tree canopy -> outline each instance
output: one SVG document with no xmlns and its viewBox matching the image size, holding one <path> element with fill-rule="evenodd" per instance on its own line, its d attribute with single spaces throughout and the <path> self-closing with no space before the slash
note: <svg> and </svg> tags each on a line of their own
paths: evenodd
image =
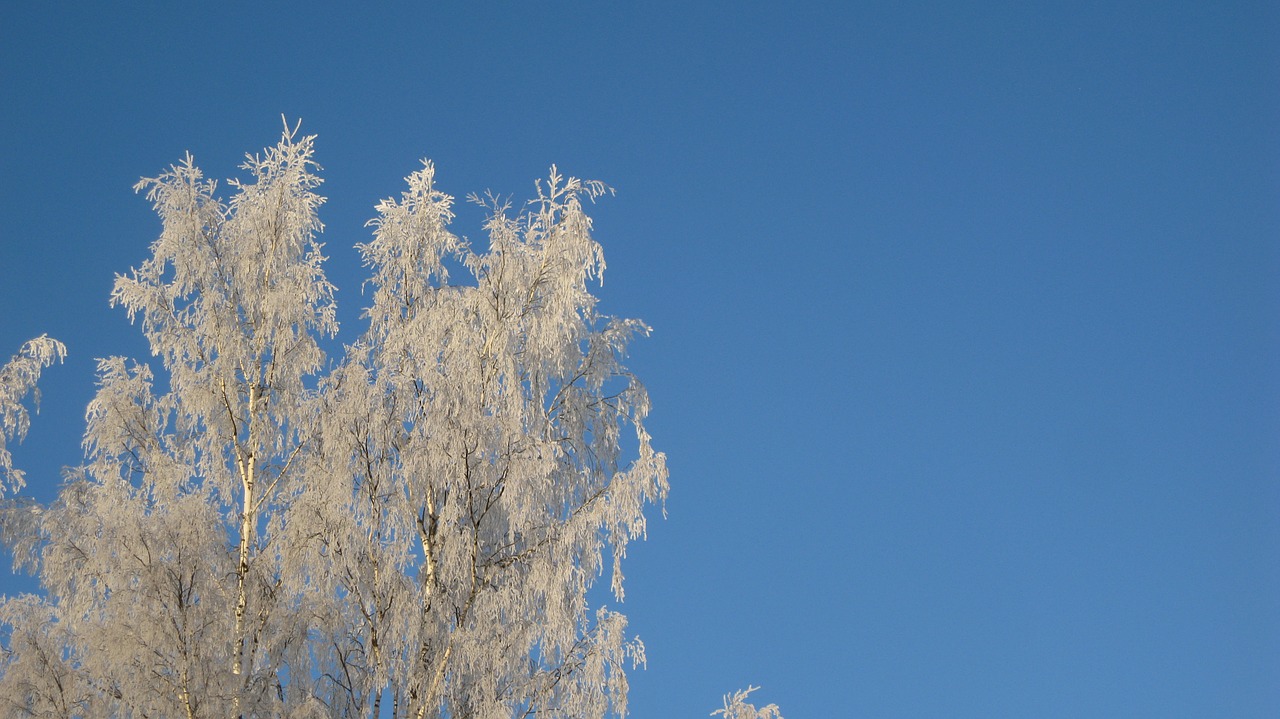
<svg viewBox="0 0 1280 719">
<path fill-rule="evenodd" d="M 455 199 L 437 189 L 430 161 L 408 177 L 406 191 L 377 205 L 371 241 L 357 246 L 369 271 L 368 329 L 333 358 L 322 350 L 337 331 L 333 287 L 324 276 L 314 140 L 287 127 L 277 145 L 247 159 L 227 201 L 190 157 L 138 185 L 163 222 L 148 259 L 117 280 L 111 297 L 144 331 L 158 366 L 114 356 L 99 361 L 97 391 L 86 413 L 83 462 L 69 468 L 57 498 L 48 507 L 9 498 L 3 506 L 3 534 L 19 567 L 37 575 L 43 592 L 4 599 L 0 699 L 6 715 L 95 717 L 596 717 L 626 714 L 627 670 L 644 662 L 644 648 L 619 611 L 590 602 L 588 590 L 607 571 L 614 597 L 623 597 L 622 561 L 629 542 L 646 534 L 645 510 L 668 496 L 668 469 L 645 427 L 650 399 L 623 362 L 629 340 L 650 330 L 641 321 L 601 316 L 590 287 L 606 267 L 583 204 L 609 191 L 603 184 L 550 173 L 524 207 L 472 196 L 486 212 L 487 247 L 479 248 L 449 231 Z M 16 492 L 25 482 L 4 441 L 21 439 L 30 421 L 21 399 L 34 392 L 40 370 L 65 355 L 63 345 L 43 336 L 26 344 L 0 372 L 0 491 Z M 726 698 L 725 717 L 756 717 L 741 693 Z"/>
</svg>

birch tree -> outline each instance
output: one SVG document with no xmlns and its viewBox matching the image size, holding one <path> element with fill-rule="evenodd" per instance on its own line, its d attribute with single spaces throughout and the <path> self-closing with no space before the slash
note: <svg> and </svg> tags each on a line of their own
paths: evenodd
<svg viewBox="0 0 1280 719">
<path fill-rule="evenodd" d="M 248 158 L 227 202 L 189 157 L 139 185 L 163 226 L 147 260 L 117 280 L 111 297 L 146 334 L 155 364 L 114 357 L 99 360 L 97 393 L 87 409 L 83 461 L 67 470 L 59 495 L 49 506 L 6 499 L 2 529 L 18 567 L 38 576 L 42 592 L 1 602 L 0 711 L 13 716 L 144 717 L 597 717 L 626 714 L 627 671 L 644 662 L 644 649 L 619 611 L 589 601 L 594 580 L 608 572 L 614 599 L 623 599 L 622 561 L 629 542 L 645 536 L 646 508 L 665 501 L 667 468 L 644 426 L 650 403 L 642 384 L 622 365 L 629 341 L 650 331 L 641 321 L 601 316 L 591 289 L 606 267 L 583 206 L 609 189 L 552 171 L 524 207 L 472 196 L 487 218 L 482 248 L 450 232 L 455 199 L 437 189 L 431 162 L 409 176 L 406 191 L 377 205 L 369 242 L 357 246 L 369 271 L 365 331 L 336 357 L 325 357 L 325 340 L 336 335 L 334 289 L 324 274 L 314 140 L 287 128 L 277 145 Z M 66 352 L 60 344 L 43 337 L 28 343 L 0 374 L 0 489 L 12 493 L 24 485 L 4 441 L 21 439 L 29 420 L 23 404 L 41 370 Z"/>
</svg>

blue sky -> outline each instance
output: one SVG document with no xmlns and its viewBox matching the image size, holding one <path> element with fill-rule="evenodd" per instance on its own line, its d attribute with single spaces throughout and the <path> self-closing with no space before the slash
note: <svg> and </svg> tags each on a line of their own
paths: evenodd
<svg viewBox="0 0 1280 719">
<path fill-rule="evenodd" d="M 456 196 L 490 189 L 522 199 L 551 164 L 618 189 L 593 212 L 608 262 L 602 308 L 648 321 L 656 333 L 634 347 L 631 364 L 653 393 L 651 428 L 673 471 L 668 514 L 629 555 L 626 610 L 649 649 L 649 669 L 632 676 L 633 717 L 705 716 L 727 691 L 753 683 L 791 719 L 806 717 L 1273 717 L 1280 713 L 1280 48 L 1280 9 L 1273 3 L 850 3 L 535 3 L 409 3 L 376 10 L 264 3 L 202 8 L 3 5 L 0 24 L 0 355 L 44 331 L 67 342 L 70 359 L 46 375 L 44 409 L 15 459 L 31 473 L 33 497 L 51 497 L 60 465 L 76 463 L 95 356 L 147 354 L 141 334 L 105 302 L 114 275 L 142 261 L 159 223 L 130 186 L 191 152 L 210 177 L 234 177 L 240 157 L 277 140 L 282 112 L 318 136 L 330 262 L 348 340 L 358 333 L 361 271 L 355 251 L 377 199 L 398 194 L 421 157 L 436 161 L 440 186 Z M 478 237 L 481 216 L 464 210 L 455 228 Z M 0 575 L 0 592 L 27 586 Z"/>
</svg>

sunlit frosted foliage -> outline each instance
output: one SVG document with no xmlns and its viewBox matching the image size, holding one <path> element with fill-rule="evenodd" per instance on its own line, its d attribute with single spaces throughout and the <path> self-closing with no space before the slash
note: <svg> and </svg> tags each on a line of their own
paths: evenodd
<svg viewBox="0 0 1280 719">
<path fill-rule="evenodd" d="M 370 242 L 358 246 L 368 270 L 368 329 L 337 359 L 325 359 L 320 341 L 337 333 L 332 287 L 324 276 L 313 140 L 286 129 L 280 143 L 242 165 L 248 176 L 225 202 L 190 158 L 139 185 L 163 222 L 150 258 L 116 282 L 111 298 L 141 325 L 159 365 L 109 357 L 99 362 L 97 394 L 87 409 L 83 463 L 69 470 L 59 498 L 47 507 L 10 501 L 3 508 L 3 530 L 18 562 L 38 574 L 44 594 L 7 599 L 0 607 L 6 630 L 0 667 L 0 713 L 23 716 L 232 717 L 596 717 L 626 713 L 627 669 L 644 662 L 644 650 L 619 612 L 588 602 L 588 588 L 607 571 L 615 598 L 623 598 L 622 561 L 629 541 L 645 536 L 645 506 L 663 503 L 668 473 L 645 428 L 649 396 L 621 363 L 630 339 L 649 330 L 642 322 L 600 316 L 590 287 L 606 266 L 583 206 L 609 189 L 552 172 L 523 209 L 472 197 L 487 215 L 483 248 L 450 233 L 454 199 L 437 189 L 431 163 L 409 176 L 407 191 L 377 205 Z M 0 475 L 13 490 L 23 485 L 3 442 L 26 432 L 27 414 L 19 402 L 63 346 L 41 337 L 0 370 Z"/>
<path fill-rule="evenodd" d="M 778 706 L 773 704 L 758 708 L 746 700 L 751 693 L 759 689 L 759 687 L 749 687 L 749 689 L 737 691 L 731 695 L 725 695 L 723 708 L 712 712 L 711 716 L 720 716 L 724 719 L 783 719 Z"/>
<path fill-rule="evenodd" d="M 25 343 L 11 360 L 0 368 L 0 496 L 7 491 L 16 492 L 25 485 L 25 474 L 19 469 L 14 467 L 7 446 L 9 440 L 22 441 L 29 428 L 29 414 L 21 402 L 29 393 L 38 405 L 39 391 L 36 384 L 43 369 L 65 357 L 66 350 L 64 344 L 43 335 Z"/>
</svg>

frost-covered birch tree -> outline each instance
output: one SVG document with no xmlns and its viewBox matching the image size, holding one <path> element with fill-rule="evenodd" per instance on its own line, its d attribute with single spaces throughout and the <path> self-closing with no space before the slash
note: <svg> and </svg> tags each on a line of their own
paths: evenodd
<svg viewBox="0 0 1280 719">
<path fill-rule="evenodd" d="M 139 184 L 163 224 L 149 258 L 116 281 L 112 297 L 144 331 L 157 365 L 115 357 L 99 360 L 97 393 L 87 409 L 83 461 L 67 470 L 58 498 L 47 506 L 5 500 L 2 531 L 19 567 L 38 575 L 42 594 L 6 598 L 0 606 L 0 713 L 11 717 L 598 717 L 626 713 L 627 671 L 645 658 L 622 613 L 590 603 L 588 589 L 607 571 L 615 598 L 623 598 L 622 560 L 629 542 L 645 535 L 645 507 L 663 502 L 668 489 L 664 456 L 649 443 L 646 391 L 621 363 L 630 339 L 649 330 L 639 321 L 601 316 L 589 287 L 606 268 L 583 205 L 608 191 L 604 185 L 551 173 L 524 208 L 472 197 L 486 212 L 484 248 L 450 232 L 455 200 L 438 189 L 430 162 L 408 177 L 406 191 L 377 205 L 370 242 L 357 246 L 369 271 L 367 329 L 336 358 L 326 357 L 321 346 L 337 332 L 333 288 L 324 275 L 313 139 L 287 129 L 279 143 L 242 165 L 247 174 L 226 202 L 190 158 Z M 43 368 L 64 354 L 62 345 L 43 337 L 25 345 L 0 373 L 0 488 L 12 493 L 24 485 L 4 442 L 21 438 L 29 419 L 22 403 Z"/>
</svg>

